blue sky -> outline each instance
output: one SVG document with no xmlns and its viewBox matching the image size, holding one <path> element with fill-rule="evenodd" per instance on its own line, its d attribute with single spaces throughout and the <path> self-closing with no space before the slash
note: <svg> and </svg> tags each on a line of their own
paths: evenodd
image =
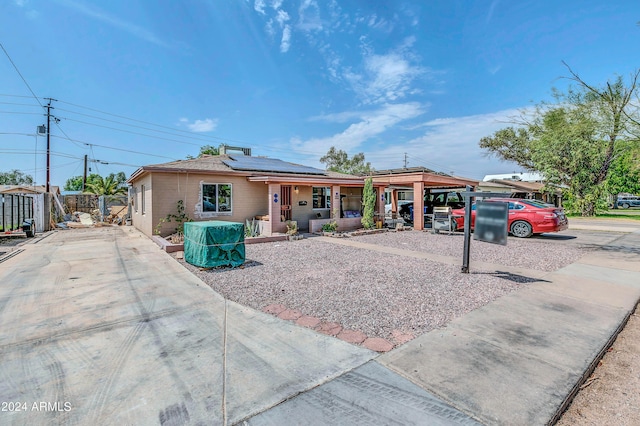
<svg viewBox="0 0 640 426">
<path fill-rule="evenodd" d="M 123 170 L 128 176 L 137 166 L 174 160 L 197 154 L 201 145 L 222 143 L 253 148 L 253 153 L 323 168 L 318 160 L 332 145 L 352 155 L 361 151 L 377 170 L 412 165 L 479 179 L 486 174 L 518 172 L 519 166 L 486 157 L 477 145 L 480 139 L 503 127 L 521 109 L 550 98 L 552 87 L 567 88 L 565 61 L 585 80 L 598 86 L 618 75 L 627 76 L 640 66 L 640 1 L 575 0 L 499 1 L 445 0 L 441 1 L 299 0 L 201 0 L 169 1 L 3 0 L 0 4 L 0 136 L 0 172 L 18 168 L 44 184 L 46 138 L 35 136 L 37 126 L 46 123 L 42 106 L 50 96 L 59 123 L 51 126 L 51 182 L 62 186 L 68 177 L 82 174 L 83 156 L 88 155 L 92 172 L 104 174 Z"/>
</svg>

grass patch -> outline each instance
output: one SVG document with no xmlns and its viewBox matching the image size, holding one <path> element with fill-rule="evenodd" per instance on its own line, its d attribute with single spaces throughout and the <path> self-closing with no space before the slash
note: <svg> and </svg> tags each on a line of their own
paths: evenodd
<svg viewBox="0 0 640 426">
<path fill-rule="evenodd" d="M 615 213 L 611 212 L 607 213 L 599 214 L 595 217 L 602 218 L 610 218 L 623 219 L 640 220 L 640 211 L 627 211 L 625 212 Z"/>
</svg>

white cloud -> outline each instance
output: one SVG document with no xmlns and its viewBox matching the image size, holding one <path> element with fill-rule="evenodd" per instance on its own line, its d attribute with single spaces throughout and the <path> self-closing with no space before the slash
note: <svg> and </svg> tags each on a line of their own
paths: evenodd
<svg viewBox="0 0 640 426">
<path fill-rule="evenodd" d="M 519 171 L 519 166 L 493 158 L 489 158 L 486 152 L 479 147 L 479 141 L 483 137 L 492 135 L 495 131 L 512 125 L 513 117 L 519 116 L 519 110 L 515 109 L 480 115 L 434 119 L 412 128 L 414 130 L 418 127 L 424 128 L 424 134 L 408 141 L 400 146 L 389 146 L 374 153 L 376 158 L 381 159 L 372 165 L 380 169 L 398 167 L 399 151 L 406 152 L 409 160 L 409 166 L 423 166 L 446 173 L 453 172 L 457 175 L 480 179 L 486 174 Z M 394 158 L 396 161 L 381 160 Z"/>
<path fill-rule="evenodd" d="M 393 49 L 385 53 L 376 53 L 373 44 L 365 34 L 371 33 L 371 29 L 390 31 L 403 19 L 415 21 L 416 15 L 409 11 L 399 15 L 382 16 L 374 14 L 350 16 L 344 13 L 336 1 L 322 2 L 315 0 L 300 0 L 296 16 L 291 16 L 295 12 L 280 0 L 259 0 L 254 3 L 257 11 L 265 16 L 265 30 L 275 41 L 279 39 L 279 50 L 283 53 L 290 51 L 292 43 L 297 34 L 302 34 L 309 48 L 314 49 L 325 59 L 325 78 L 355 93 L 357 102 L 366 105 L 382 105 L 388 103 L 406 102 L 407 97 L 427 92 L 431 89 L 415 85 L 417 78 L 430 78 L 435 72 L 421 66 L 414 49 L 415 37 L 408 37 L 403 40 Z M 345 31 L 358 41 L 349 45 L 332 46 L 333 34 L 339 32 L 344 35 Z M 361 32 L 355 33 L 356 25 Z"/>
<path fill-rule="evenodd" d="M 403 104 L 385 104 L 379 110 L 358 113 L 350 112 L 321 116 L 325 120 L 343 122 L 349 117 L 359 116 L 360 121 L 351 124 L 342 132 L 326 138 L 315 138 L 303 141 L 298 138 L 291 139 L 291 143 L 294 148 L 302 151 L 325 152 L 332 146 L 348 151 L 359 147 L 364 142 L 383 133 L 395 125 L 405 120 L 417 117 L 425 112 L 421 105 L 417 103 L 407 103 Z"/>
<path fill-rule="evenodd" d="M 169 47 L 169 45 L 158 37 L 153 33 L 135 24 L 129 22 L 107 13 L 97 7 L 91 5 L 83 4 L 70 0 L 58 0 L 58 2 L 64 6 L 71 8 L 83 14 L 108 24 L 125 31 L 145 41 L 164 47 Z"/>
<path fill-rule="evenodd" d="M 283 30 L 282 38 L 281 40 L 280 49 L 282 53 L 286 53 L 289 50 L 290 46 L 291 33 L 291 29 L 289 25 L 286 25 Z"/>
<path fill-rule="evenodd" d="M 351 85 L 354 91 L 368 104 L 372 104 L 396 101 L 415 91 L 412 87 L 413 80 L 426 71 L 420 67 L 412 65 L 407 55 L 400 52 L 393 52 L 385 55 L 369 54 L 364 57 L 364 73 L 357 73 L 350 71 L 345 72 L 344 77 Z"/>
<path fill-rule="evenodd" d="M 265 30 L 271 37 L 275 37 L 276 33 L 279 28 L 282 32 L 282 35 L 280 41 L 280 51 L 284 53 L 288 52 L 291 44 L 292 33 L 292 29 L 288 22 L 289 22 L 291 18 L 285 10 L 281 9 L 282 1 L 276 0 L 271 2 L 271 6 L 274 10 L 274 15 L 267 20 L 265 24 Z M 267 16 L 267 12 L 265 9 L 266 5 L 264 0 L 256 0 L 254 7 L 255 10 L 263 15 Z"/>
<path fill-rule="evenodd" d="M 268 34 L 272 37 L 276 36 L 275 35 L 275 32 L 274 23 L 273 19 L 269 19 L 265 25 L 265 28 Z"/>
<path fill-rule="evenodd" d="M 280 25 L 282 27 L 284 26 L 286 22 L 290 20 L 290 18 L 287 12 L 283 10 L 277 10 L 276 16 L 276 20 Z"/>
<path fill-rule="evenodd" d="M 255 0 L 254 6 L 254 10 L 264 15 L 265 15 L 265 5 L 266 7 L 264 0 Z"/>
<path fill-rule="evenodd" d="M 369 28 L 377 30 L 384 32 L 389 33 L 394 30 L 395 23 L 389 20 L 382 17 L 378 17 L 376 14 L 372 14 L 366 21 Z M 397 16 L 392 17 L 397 19 Z"/>
<path fill-rule="evenodd" d="M 17 7 L 22 7 L 26 5 L 28 1 L 29 0 L 14 0 L 15 5 L 19 6 Z"/>
<path fill-rule="evenodd" d="M 320 10 L 316 0 L 303 0 L 299 8 L 298 13 L 299 14 L 297 28 L 305 32 L 312 31 L 319 31 L 323 29 L 323 25 L 320 16 Z"/>
<path fill-rule="evenodd" d="M 183 125 L 187 127 L 190 131 L 195 132 L 209 132 L 215 130 L 218 124 L 218 119 L 213 119 L 207 118 L 203 120 L 196 120 L 193 122 L 191 124 L 187 118 L 179 118 L 179 125 Z"/>
<path fill-rule="evenodd" d="M 345 112 L 320 115 L 309 118 L 309 121 L 322 121 L 338 123 L 343 123 L 355 119 L 362 117 L 363 113 L 359 111 L 345 111 Z"/>
</svg>

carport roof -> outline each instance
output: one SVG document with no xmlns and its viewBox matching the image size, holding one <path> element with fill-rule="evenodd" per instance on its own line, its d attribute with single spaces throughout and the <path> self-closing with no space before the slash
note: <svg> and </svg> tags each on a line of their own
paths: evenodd
<svg viewBox="0 0 640 426">
<path fill-rule="evenodd" d="M 419 171 L 409 171 L 405 173 L 397 172 L 393 172 L 383 175 L 379 174 L 373 176 L 373 181 L 374 185 L 411 185 L 422 182 L 426 187 L 437 188 L 455 188 L 464 187 L 469 184 L 474 187 L 478 185 L 480 181 L 471 179 L 433 172 Z"/>
<path fill-rule="evenodd" d="M 540 182 L 531 182 L 517 181 L 501 179 L 493 179 L 491 182 L 507 186 L 521 191 L 536 192 L 540 192 L 544 186 L 544 184 Z"/>
</svg>

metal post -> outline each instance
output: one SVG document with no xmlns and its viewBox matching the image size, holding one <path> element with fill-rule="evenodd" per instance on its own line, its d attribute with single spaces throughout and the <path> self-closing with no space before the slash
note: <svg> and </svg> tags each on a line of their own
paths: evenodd
<svg viewBox="0 0 640 426">
<path fill-rule="evenodd" d="M 471 208 L 472 204 L 471 195 L 466 194 L 464 195 L 465 201 L 464 231 L 464 240 L 463 263 L 461 271 L 463 273 L 469 273 L 470 244 L 471 234 Z M 471 192 L 472 188 L 470 185 L 466 185 L 466 191 L 467 193 Z"/>
<path fill-rule="evenodd" d="M 11 224 L 10 229 L 11 231 L 15 230 L 15 223 L 14 218 L 15 220 L 14 213 L 15 207 L 14 195 L 11 195 Z"/>
</svg>

